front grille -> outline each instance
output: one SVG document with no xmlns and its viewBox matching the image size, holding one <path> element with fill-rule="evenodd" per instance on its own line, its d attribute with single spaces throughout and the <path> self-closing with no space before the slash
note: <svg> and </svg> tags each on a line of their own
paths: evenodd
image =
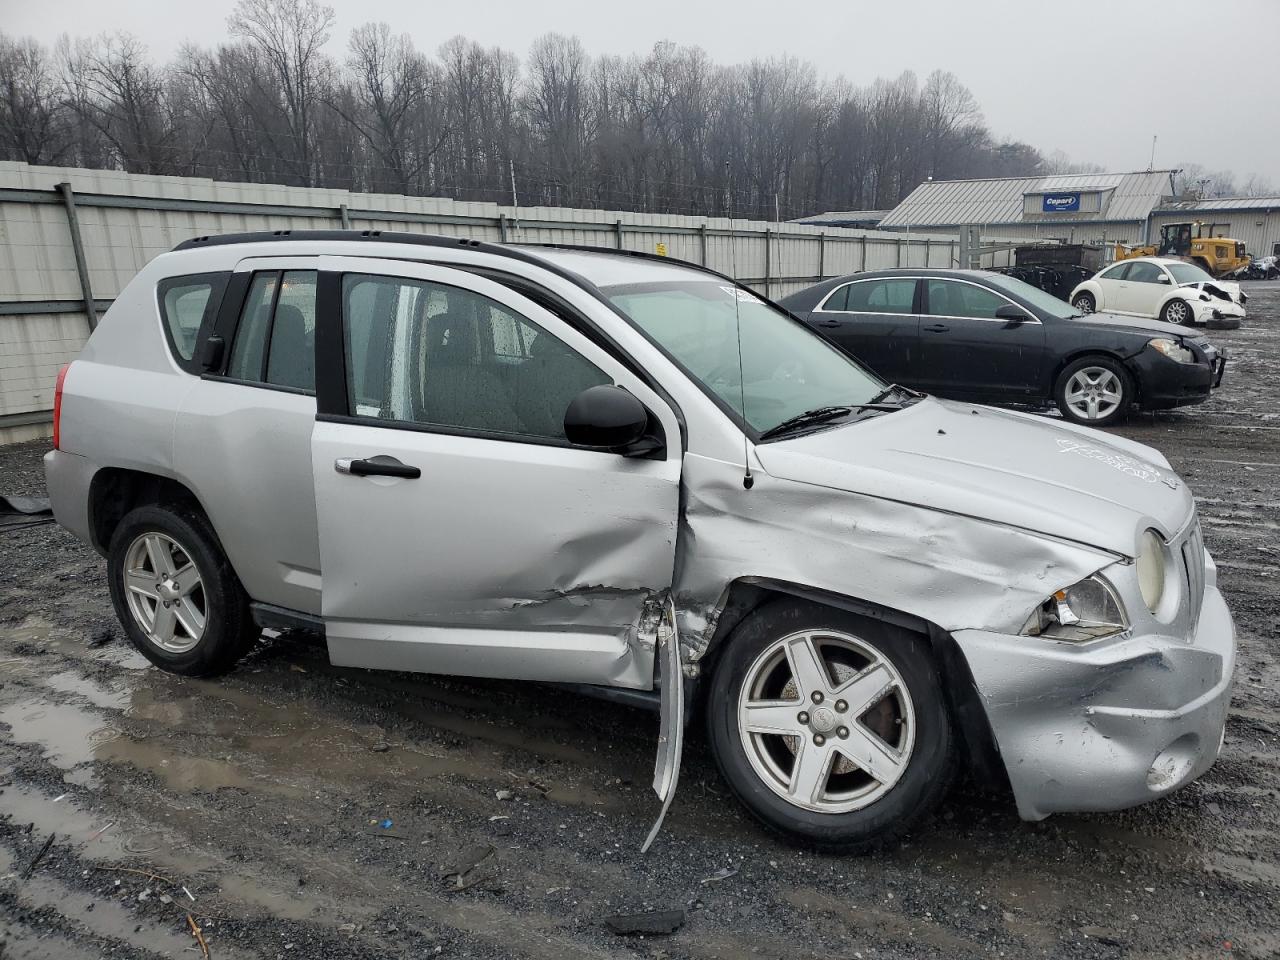
<svg viewBox="0 0 1280 960">
<path fill-rule="evenodd" d="M 1189 637 L 1194 637 L 1204 599 L 1206 569 L 1205 556 L 1200 525 L 1197 517 L 1193 522 L 1186 537 L 1181 544 L 1180 551 L 1188 593 Z"/>
</svg>

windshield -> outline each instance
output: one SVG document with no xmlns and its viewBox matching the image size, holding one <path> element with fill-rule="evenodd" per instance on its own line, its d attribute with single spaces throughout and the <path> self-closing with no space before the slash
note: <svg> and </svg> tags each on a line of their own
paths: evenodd
<svg viewBox="0 0 1280 960">
<path fill-rule="evenodd" d="M 993 273 L 985 278 L 994 287 L 1019 297 L 1040 311 L 1058 319 L 1065 319 L 1079 315 L 1079 311 L 1066 302 L 1039 288 L 1020 280 L 1001 274 Z"/>
<path fill-rule="evenodd" d="M 1166 268 L 1172 275 L 1175 281 L 1179 284 L 1204 282 L 1213 280 L 1212 276 L 1200 267 L 1189 263 L 1173 263 L 1165 264 Z"/>
<path fill-rule="evenodd" d="M 830 406 L 854 406 L 875 400 L 886 385 L 806 327 L 748 292 L 714 279 L 700 280 L 622 285 L 604 288 L 604 292 L 615 305 L 684 367 L 687 373 L 739 414 L 757 433 L 764 433 L 806 412 Z M 741 317 L 741 367 L 745 374 L 745 385 L 740 377 L 735 312 Z"/>
</svg>

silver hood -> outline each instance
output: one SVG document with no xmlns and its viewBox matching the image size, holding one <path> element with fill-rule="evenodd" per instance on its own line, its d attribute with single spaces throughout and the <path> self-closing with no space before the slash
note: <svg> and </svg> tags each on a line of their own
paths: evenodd
<svg viewBox="0 0 1280 960">
<path fill-rule="evenodd" d="M 762 444 L 755 449 L 762 466 L 771 475 L 794 481 L 912 504 L 1010 526 L 1096 547 L 1124 556 L 1134 556 L 1138 533 L 1151 526 L 1168 538 L 1185 526 L 1193 508 L 1192 494 L 1159 453 L 1140 444 L 1088 429 L 988 407 L 929 398 L 902 410 L 793 439 Z"/>
</svg>

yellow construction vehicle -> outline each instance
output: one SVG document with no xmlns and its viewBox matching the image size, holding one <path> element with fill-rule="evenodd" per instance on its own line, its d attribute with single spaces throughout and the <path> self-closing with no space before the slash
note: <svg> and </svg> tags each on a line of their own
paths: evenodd
<svg viewBox="0 0 1280 960">
<path fill-rule="evenodd" d="M 1159 244 L 1131 245 L 1120 243 L 1116 245 L 1116 260 L 1148 256 L 1160 256 L 1180 258 L 1196 264 L 1215 277 L 1221 277 L 1249 264 L 1251 260 L 1244 242 L 1225 237 L 1203 236 L 1204 223 L 1197 221 L 1193 222 L 1165 224 L 1161 228 L 1161 236 Z"/>
</svg>

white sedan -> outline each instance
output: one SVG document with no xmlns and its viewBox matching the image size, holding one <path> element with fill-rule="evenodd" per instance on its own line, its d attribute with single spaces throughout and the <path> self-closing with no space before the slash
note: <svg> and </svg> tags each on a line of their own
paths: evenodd
<svg viewBox="0 0 1280 960">
<path fill-rule="evenodd" d="M 1238 327 L 1244 316 L 1247 298 L 1237 282 L 1218 280 L 1196 265 L 1177 259 L 1145 257 L 1129 259 L 1112 265 L 1077 286 L 1072 292 L 1069 302 L 1082 313 L 1104 312 L 1156 318 L 1175 324 L 1196 324 L 1232 328 Z"/>
</svg>

